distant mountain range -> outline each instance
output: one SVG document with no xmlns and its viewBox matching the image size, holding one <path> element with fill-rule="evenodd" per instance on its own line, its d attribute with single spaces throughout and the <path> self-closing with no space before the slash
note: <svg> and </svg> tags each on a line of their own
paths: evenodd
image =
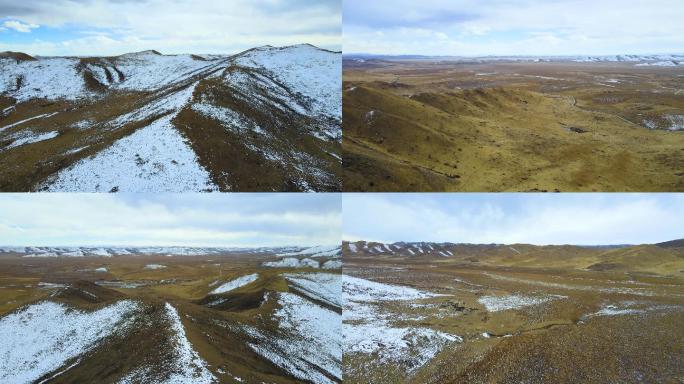
<svg viewBox="0 0 684 384">
<path fill-rule="evenodd" d="M 385 243 L 361 241 L 351 242 L 345 241 L 342 248 L 345 256 L 356 258 L 375 258 L 379 259 L 404 258 L 420 260 L 439 260 L 443 262 L 464 263 L 477 263 L 485 265 L 543 268 L 575 268 L 593 270 L 634 271 L 654 273 L 684 273 L 684 240 L 676 240 L 657 244 L 635 245 L 600 245 L 596 246 L 552 245 L 541 246 L 526 244 L 469 244 L 418 242 L 397 242 L 389 244 Z"/>
<path fill-rule="evenodd" d="M 652 66 L 675 67 L 684 65 L 684 54 L 631 55 L 580 56 L 582 55 L 570 56 L 484 56 L 478 57 L 456 56 L 436 56 L 414 55 L 385 55 L 363 54 L 344 54 L 343 57 L 345 61 L 361 63 L 371 60 L 439 60 L 466 63 L 505 62 L 613 62 L 624 62 L 635 63 L 636 66 Z"/>
<path fill-rule="evenodd" d="M 24 257 L 108 257 L 142 255 L 194 256 L 202 256 L 235 253 L 249 253 L 269 255 L 286 256 L 331 257 L 338 257 L 342 254 L 339 245 L 327 246 L 303 247 L 299 246 L 247 248 L 243 247 L 183 247 L 179 246 L 167 247 L 54 247 L 44 246 L 22 247 L 0 247 L 0 254 L 14 254 Z"/>
</svg>

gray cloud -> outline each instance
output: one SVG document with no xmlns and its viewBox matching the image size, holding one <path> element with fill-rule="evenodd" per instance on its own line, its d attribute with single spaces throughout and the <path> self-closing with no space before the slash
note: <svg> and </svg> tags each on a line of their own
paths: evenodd
<svg viewBox="0 0 684 384">
<path fill-rule="evenodd" d="M 489 55 L 546 55 L 652 53 L 680 53 L 684 44 L 684 3 L 678 0 L 629 1 L 617 0 L 422 0 L 396 0 L 390 1 L 344 0 L 344 50 L 349 53 L 358 52 L 389 54 L 461 55 L 466 56 Z"/>
</svg>

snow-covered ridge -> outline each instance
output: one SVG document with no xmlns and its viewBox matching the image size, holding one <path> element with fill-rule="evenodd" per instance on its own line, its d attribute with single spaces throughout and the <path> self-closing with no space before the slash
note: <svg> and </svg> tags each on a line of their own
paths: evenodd
<svg viewBox="0 0 684 384">
<path fill-rule="evenodd" d="M 34 60 L 19 61 L 9 58 L 0 58 L 0 93 L 13 97 L 20 101 L 38 98 L 72 100 L 97 97 L 103 89 L 134 91 L 146 91 L 157 90 L 185 79 L 206 69 L 221 63 L 225 66 L 227 57 L 214 57 L 198 60 L 195 55 L 163 55 L 148 51 L 113 57 L 80 58 L 76 57 L 38 57 Z"/>
<path fill-rule="evenodd" d="M 294 251 L 282 253 L 279 253 L 278 256 L 286 257 L 297 256 L 307 256 L 312 258 L 321 257 L 341 257 L 341 245 L 328 245 L 326 246 L 316 246 Z"/>
<path fill-rule="evenodd" d="M 244 331 L 255 341 L 248 344 L 255 352 L 288 372 L 297 379 L 308 382 L 331 384 L 342 381 L 342 340 L 341 317 L 338 313 L 318 305 L 295 294 L 283 292 L 277 294 L 279 307 L 274 316 L 278 321 L 278 328 L 274 334 L 268 334 L 252 327 L 244 327 Z"/>
<path fill-rule="evenodd" d="M 164 307 L 163 317 L 165 321 L 165 326 L 170 332 L 170 340 L 173 348 L 170 352 L 171 358 L 163 361 L 164 370 L 160 370 L 156 367 L 144 366 L 129 373 L 117 383 L 122 384 L 150 383 L 171 384 L 177 384 L 188 383 L 203 384 L 218 383 L 217 379 L 208 368 L 208 364 L 193 347 L 187 337 L 177 309 L 167 301 Z M 168 371 L 170 375 L 159 377 L 160 372 Z"/>
<path fill-rule="evenodd" d="M 382 243 L 360 241 L 353 243 L 347 243 L 349 252 L 353 254 L 387 255 L 402 256 L 410 256 L 408 257 L 419 256 L 450 257 L 455 256 L 453 248 L 456 244 L 448 243 L 410 242 Z"/>
<path fill-rule="evenodd" d="M 198 192 L 240 190 L 246 183 L 237 170 L 244 164 L 219 164 L 212 160 L 214 152 L 201 145 L 191 133 L 208 119 L 236 136 L 229 141 L 214 140 L 249 155 L 261 157 L 284 178 L 264 185 L 264 190 L 296 189 L 303 191 L 335 191 L 341 188 L 338 166 L 341 135 L 341 53 L 328 51 L 307 44 L 280 48 L 262 47 L 234 55 L 163 55 L 155 51 L 145 51 L 113 57 L 44 57 L 20 59 L 14 54 L 0 57 L 0 96 L 11 98 L 17 104 L 3 107 L 0 111 L 0 119 L 8 118 L 13 122 L 0 125 L 6 147 L 0 153 L 21 151 L 48 140 L 70 146 L 59 153 L 46 152 L 47 161 L 54 163 L 54 157 L 59 158 L 60 166 L 54 173 L 38 181 L 33 188 L 40 191 L 141 192 Z M 48 113 L 35 112 L 29 101 L 34 99 L 63 100 L 68 106 L 60 111 Z M 31 130 L 31 124 L 49 125 L 56 120 L 63 125 L 62 116 L 72 120 L 59 131 Z M 92 146 L 100 137 L 95 131 L 102 131 L 106 147 Z M 79 135 L 76 142 L 59 137 L 65 133 Z M 102 118 L 101 107 L 117 114 Z M 109 101 L 118 103 L 123 108 L 108 108 Z M 12 115 L 18 111 L 23 115 L 18 122 Z M 110 135 L 120 129 L 125 135 Z"/>
<path fill-rule="evenodd" d="M 236 64 L 251 68 L 260 68 L 271 72 L 291 89 L 309 98 L 313 103 L 313 113 L 341 119 L 341 97 L 342 82 L 341 73 L 342 57 L 340 53 L 323 50 L 308 44 L 302 44 L 286 47 L 262 47 L 251 50 L 237 56 L 235 60 Z"/>
<path fill-rule="evenodd" d="M 174 334 L 174 343 L 176 347 L 175 351 L 177 355 L 174 364 L 177 368 L 167 382 L 170 383 L 177 383 L 190 382 L 198 384 L 209 383 L 215 383 L 217 380 L 209 370 L 208 365 L 199 355 L 194 349 L 186 336 L 185 331 L 176 308 L 167 302 L 165 305 L 166 314 L 168 319 L 171 323 L 171 328 Z"/>
<path fill-rule="evenodd" d="M 277 268 L 319 268 L 321 264 L 317 261 L 309 258 L 298 259 L 293 257 L 287 257 L 277 261 L 267 262 L 262 263 L 262 266 L 266 267 Z"/>
</svg>

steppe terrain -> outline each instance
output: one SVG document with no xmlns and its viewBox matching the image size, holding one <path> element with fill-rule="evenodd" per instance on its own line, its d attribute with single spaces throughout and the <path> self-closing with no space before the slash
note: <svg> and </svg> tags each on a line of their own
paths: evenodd
<svg viewBox="0 0 684 384">
<path fill-rule="evenodd" d="M 345 191 L 684 191 L 684 56 L 628 56 L 585 58 L 484 58 L 480 59 L 356 57 L 344 58 L 343 93 L 344 131 L 343 150 Z"/>
<path fill-rule="evenodd" d="M 481 244 L 344 242 L 343 247 L 344 346 L 343 365 L 344 381 L 351 383 L 386 382 L 421 383 L 678 383 L 684 380 L 684 280 L 684 240 L 652 245 L 583 247 Z"/>
<path fill-rule="evenodd" d="M 108 57 L 36 57 L 14 51 L 0 54 L 0 191 L 166 192 L 215 191 L 340 191 L 341 185 L 341 54 L 304 44 L 282 48 L 266 46 L 231 55 L 165 55 L 153 50 Z"/>
<path fill-rule="evenodd" d="M 339 246 L 329 247 L 277 249 L 117 248 L 5 248 L 0 254 L 0 383 L 297 383 L 301 382 L 340 383 L 342 358 L 340 253 Z M 272 266 L 283 260 L 289 260 L 289 266 Z M 292 266 L 293 260 L 301 261 L 301 265 Z"/>
</svg>

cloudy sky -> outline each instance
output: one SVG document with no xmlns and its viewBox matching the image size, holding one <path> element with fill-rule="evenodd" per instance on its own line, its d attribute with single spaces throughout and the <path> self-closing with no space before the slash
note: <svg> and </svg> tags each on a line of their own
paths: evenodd
<svg viewBox="0 0 684 384">
<path fill-rule="evenodd" d="M 339 194 L 256 194 L 0 194 L 0 245 L 19 246 L 99 246 L 174 246 L 255 246 L 339 244 L 341 240 L 341 199 Z"/>
<path fill-rule="evenodd" d="M 343 198 L 343 239 L 348 240 L 369 240 L 389 243 L 399 241 L 432 241 L 436 242 L 562 244 L 592 245 L 653 243 L 684 238 L 684 196 L 680 194 L 605 194 L 599 193 L 577 194 L 457 194 L 345 194 Z"/>
<path fill-rule="evenodd" d="M 268 45 L 280 46 L 303 43 L 309 43 L 328 49 L 341 50 L 341 0 L 32 0 L 26 1 L 0 0 L 0 51 L 8 50 L 25 52 L 34 55 L 113 55 L 150 49 L 155 49 L 163 53 L 234 53 L 257 46 Z"/>
<path fill-rule="evenodd" d="M 344 53 L 409 54 L 471 56 L 496 55 L 578 55 L 669 53 L 684 53 L 684 2 L 679 0 L 421 0 L 344 0 Z"/>
</svg>

